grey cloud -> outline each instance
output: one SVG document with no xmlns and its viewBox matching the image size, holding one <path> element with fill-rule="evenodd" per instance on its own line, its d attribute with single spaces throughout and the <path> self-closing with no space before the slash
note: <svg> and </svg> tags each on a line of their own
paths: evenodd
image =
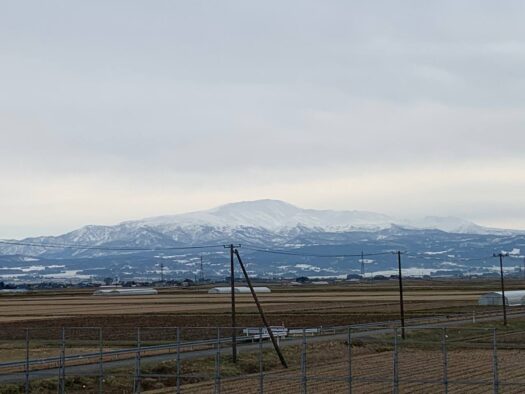
<svg viewBox="0 0 525 394">
<path fill-rule="evenodd" d="M 525 43 L 524 2 L 518 1 L 363 2 L 290 0 L 285 2 L 207 1 L 175 2 L 171 1 L 37 2 L 4 4 L 0 19 L 0 76 L 4 94 L 0 96 L 0 171 L 20 174 L 30 180 L 32 176 L 57 178 L 103 174 L 121 177 L 197 176 L 201 179 L 265 172 L 276 180 L 305 179 L 311 175 L 338 172 L 351 175 L 369 171 L 471 161 L 498 162 L 500 158 L 520 160 L 525 147 L 524 82 Z"/>
</svg>

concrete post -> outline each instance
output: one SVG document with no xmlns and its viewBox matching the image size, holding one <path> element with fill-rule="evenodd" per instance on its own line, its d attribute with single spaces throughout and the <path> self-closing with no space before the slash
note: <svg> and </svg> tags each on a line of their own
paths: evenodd
<svg viewBox="0 0 525 394">
<path fill-rule="evenodd" d="M 221 352 L 220 347 L 221 349 L 220 336 L 220 328 L 217 328 L 216 354 L 215 359 L 215 378 L 214 393 L 216 394 L 220 394 L 221 390 L 221 370 L 220 366 L 221 360 Z"/>
<path fill-rule="evenodd" d="M 303 339 L 302 343 L 301 364 L 301 372 L 302 392 L 303 394 L 307 394 L 307 362 L 306 357 L 307 347 L 306 332 L 304 328 L 303 329 Z"/>
<path fill-rule="evenodd" d="M 398 360 L 398 343 L 397 338 L 398 334 L 397 332 L 397 328 L 394 328 L 393 352 L 393 392 L 394 394 L 398 394 L 399 392 L 399 381 Z"/>
<path fill-rule="evenodd" d="M 102 394 L 104 391 L 104 367 L 103 362 L 104 364 L 103 351 L 103 333 L 102 328 L 99 328 L 99 393 Z"/>
<path fill-rule="evenodd" d="M 65 336 L 65 327 L 63 327 L 62 330 L 61 346 L 60 367 L 59 388 L 59 392 L 60 394 L 64 394 L 65 392 L 65 380 L 66 376 L 65 367 L 65 341 L 66 343 Z"/>
<path fill-rule="evenodd" d="M 180 329 L 181 328 L 177 327 L 176 332 L 176 394 L 180 394 L 180 386 L 181 384 L 180 379 L 181 381 L 180 372 L 181 371 L 180 364 Z"/>
<path fill-rule="evenodd" d="M 499 385 L 498 366 L 497 347 L 497 343 L 496 330 L 494 327 L 493 332 L 493 393 L 496 394 L 499 392 Z"/>
<path fill-rule="evenodd" d="M 448 362 L 447 341 L 446 343 L 447 337 L 447 329 L 446 327 L 442 329 L 441 347 L 443 362 L 443 376 L 444 394 L 448 394 Z"/>
<path fill-rule="evenodd" d="M 353 385 L 352 368 L 352 343 L 351 328 L 348 328 L 348 384 L 349 394 L 352 394 Z"/>
<path fill-rule="evenodd" d="M 263 334 L 263 330 L 261 326 L 259 329 L 259 348 L 258 346 L 259 354 L 259 393 L 262 394 L 264 393 L 264 369 L 263 340 L 262 336 Z"/>
<path fill-rule="evenodd" d="M 30 375 L 29 356 L 29 340 L 30 336 L 29 333 L 29 329 L 26 329 L 25 338 L 25 394 L 29 394 L 30 390 Z"/>
<path fill-rule="evenodd" d="M 137 328 L 137 341 L 135 365 L 135 376 L 134 393 L 141 393 L 141 332 L 140 328 L 141 327 Z"/>
</svg>

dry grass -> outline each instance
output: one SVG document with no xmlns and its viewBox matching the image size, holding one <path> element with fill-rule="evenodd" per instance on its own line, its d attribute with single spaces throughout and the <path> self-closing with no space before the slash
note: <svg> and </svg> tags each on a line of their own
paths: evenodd
<svg viewBox="0 0 525 394">
<path fill-rule="evenodd" d="M 405 349 L 399 353 L 399 388 L 402 393 L 444 392 L 442 354 L 437 350 Z M 448 386 L 450 393 L 492 393 L 492 351 L 486 350 L 474 349 L 470 350 L 454 351 L 449 353 Z M 352 386 L 354 393 L 385 393 L 392 392 L 393 384 L 393 355 L 391 350 L 383 350 L 372 347 L 363 347 L 353 349 L 352 370 L 353 381 Z M 318 357 L 311 353 L 308 354 L 307 385 L 308 393 L 336 393 L 347 392 L 349 388 L 348 377 L 348 360 L 344 344 L 332 345 L 329 349 L 325 349 L 331 356 L 329 360 L 322 356 Z M 264 383 L 265 393 L 301 393 L 301 370 L 295 359 L 290 368 L 286 371 L 278 368 L 265 374 Z M 241 376 L 227 377 L 221 380 L 221 393 L 239 394 L 258 393 L 260 381 L 257 373 Z M 523 393 L 521 383 L 525 382 L 525 371 L 518 367 L 500 369 L 500 385 L 504 393 Z M 518 365 L 525 361 L 525 352 L 509 350 L 499 352 L 499 363 L 508 366 L 514 363 Z M 184 385 L 182 392 L 186 394 L 214 393 L 215 381 L 210 381 Z M 167 387 L 163 389 L 145 391 L 151 394 L 171 393 L 173 388 Z"/>
<path fill-rule="evenodd" d="M 63 294 L 55 291 L 51 296 L 44 293 L 38 295 L 22 296 L 0 297 L 0 323 L 59 318 L 69 318 L 81 316 L 127 315 L 134 314 L 177 314 L 195 312 L 204 313 L 227 313 L 230 307 L 229 295 L 208 295 L 206 289 L 189 291 L 174 291 L 170 289 L 162 292 L 157 296 L 136 296 L 96 297 L 85 291 L 69 292 L 65 290 Z M 380 284 L 376 289 L 371 285 L 328 286 L 320 290 L 317 286 L 299 290 L 276 286 L 272 294 L 263 294 L 259 296 L 267 311 L 283 312 L 314 309 L 321 310 L 325 309 L 345 311 L 380 310 L 390 309 L 397 303 L 398 297 L 396 286 Z M 407 285 L 405 299 L 407 303 L 426 303 L 425 307 L 442 306 L 446 303 L 474 304 L 482 291 L 474 289 L 440 288 L 431 289 Z M 237 295 L 237 308 L 240 313 L 254 311 L 254 304 L 250 295 Z"/>
</svg>

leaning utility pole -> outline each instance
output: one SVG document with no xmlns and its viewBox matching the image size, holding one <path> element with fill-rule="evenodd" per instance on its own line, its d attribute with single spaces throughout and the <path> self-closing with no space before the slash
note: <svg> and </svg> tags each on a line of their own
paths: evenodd
<svg viewBox="0 0 525 394">
<path fill-rule="evenodd" d="M 404 310 L 403 289 L 402 277 L 401 258 L 401 251 L 397 251 L 398 271 L 399 288 L 400 302 L 400 314 L 402 333 L 402 338 L 405 339 L 405 319 Z"/>
<path fill-rule="evenodd" d="M 234 264 L 234 247 L 240 247 L 240 245 L 235 245 L 231 244 L 223 247 L 230 249 L 230 276 L 231 298 L 231 331 L 232 341 L 232 362 L 235 363 L 237 362 L 237 350 L 236 327 L 236 321 L 235 298 L 235 287 Z"/>
<path fill-rule="evenodd" d="M 506 302 L 506 301 L 504 285 L 503 262 L 503 257 L 506 257 L 510 254 L 506 253 L 501 253 L 501 252 L 497 254 L 492 255 L 495 257 L 499 257 L 500 267 L 500 278 L 501 286 L 502 302 L 503 316 L 503 320 L 504 326 L 507 326 Z"/>
<path fill-rule="evenodd" d="M 269 336 L 271 340 L 275 350 L 280 360 L 283 367 L 288 368 L 286 361 L 281 351 L 277 341 L 271 329 L 265 316 L 262 308 L 247 272 L 239 253 L 236 248 L 234 251 L 246 281 L 249 287 L 257 307 L 261 318 Z"/>
</svg>

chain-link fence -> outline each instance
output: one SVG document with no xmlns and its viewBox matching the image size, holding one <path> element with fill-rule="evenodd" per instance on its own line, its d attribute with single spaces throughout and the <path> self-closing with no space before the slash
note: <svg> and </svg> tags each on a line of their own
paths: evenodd
<svg viewBox="0 0 525 394">
<path fill-rule="evenodd" d="M 235 364 L 232 357 L 232 328 L 222 327 L 155 327 L 125 328 L 73 327 L 3 331 L 0 338 L 0 393 L 136 393 L 140 392 L 163 393 L 377 393 L 419 393 L 426 392 L 463 393 L 521 393 L 525 384 L 525 371 L 521 366 L 525 358 L 525 331 L 510 328 L 506 329 L 446 327 L 411 327 L 405 329 L 364 325 L 359 327 L 309 328 L 272 328 L 289 367 L 282 367 L 264 328 L 236 328 L 238 356 Z"/>
</svg>

